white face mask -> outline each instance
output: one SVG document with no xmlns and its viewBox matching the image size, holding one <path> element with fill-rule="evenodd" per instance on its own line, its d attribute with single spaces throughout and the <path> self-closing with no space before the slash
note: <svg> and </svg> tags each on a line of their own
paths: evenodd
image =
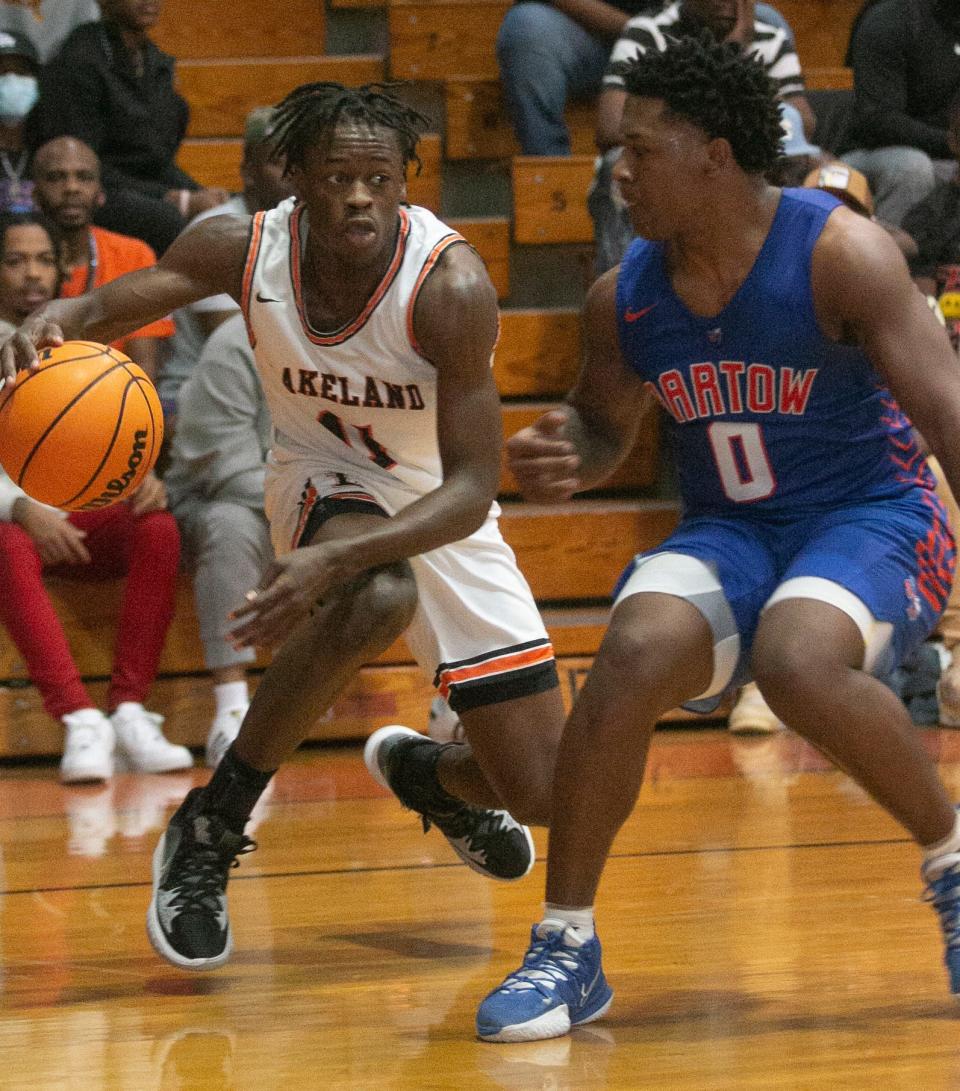
<svg viewBox="0 0 960 1091">
<path fill-rule="evenodd" d="M 39 96 L 37 77 L 9 73 L 0 77 L 0 120 L 7 125 L 20 122 L 27 116 L 36 103 Z"/>
</svg>

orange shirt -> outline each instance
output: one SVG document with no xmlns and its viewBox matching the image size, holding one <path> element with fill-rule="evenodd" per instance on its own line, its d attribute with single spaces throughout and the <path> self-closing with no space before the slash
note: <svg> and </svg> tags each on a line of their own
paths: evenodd
<svg viewBox="0 0 960 1091">
<path fill-rule="evenodd" d="M 156 256 L 151 247 L 143 241 L 94 226 L 90 228 L 91 238 L 91 252 L 94 262 L 92 282 L 88 285 L 90 266 L 77 266 L 63 281 L 60 292 L 61 298 L 75 298 L 114 280 L 127 273 L 156 265 Z M 130 340 L 137 338 L 167 338 L 174 334 L 174 324 L 170 318 L 163 318 L 113 342 L 113 346 L 122 352 Z"/>
</svg>

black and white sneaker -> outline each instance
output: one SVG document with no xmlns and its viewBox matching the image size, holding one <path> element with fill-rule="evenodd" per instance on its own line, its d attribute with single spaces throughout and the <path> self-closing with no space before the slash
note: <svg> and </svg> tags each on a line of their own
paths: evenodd
<svg viewBox="0 0 960 1091">
<path fill-rule="evenodd" d="M 227 911 L 226 888 L 229 870 L 238 864 L 237 856 L 253 851 L 257 846 L 249 837 L 229 831 L 218 816 L 195 811 L 196 799 L 203 789 L 197 788 L 190 791 L 171 819 L 155 850 L 153 858 L 153 892 L 147 915 L 147 932 L 154 949 L 166 960 L 179 967 L 192 970 L 214 969 L 224 964 L 232 952 L 232 935 Z"/>
<path fill-rule="evenodd" d="M 425 833 L 433 824 L 444 834 L 454 851 L 470 868 L 488 877 L 505 881 L 519 880 L 530 871 L 535 860 L 534 843 L 529 829 L 519 823 L 505 810 L 482 809 L 456 800 L 450 809 L 438 807 L 434 770 L 443 746 L 406 727 L 394 725 L 380 728 L 366 741 L 364 759 L 371 776 L 395 795 L 403 806 L 420 814 Z"/>
</svg>

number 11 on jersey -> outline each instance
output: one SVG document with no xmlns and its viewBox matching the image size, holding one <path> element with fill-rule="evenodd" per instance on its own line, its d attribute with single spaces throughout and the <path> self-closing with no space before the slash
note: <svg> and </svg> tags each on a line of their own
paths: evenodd
<svg viewBox="0 0 960 1091">
<path fill-rule="evenodd" d="M 397 464 L 373 436 L 371 427 L 367 425 L 361 426 L 347 425 L 341 418 L 329 411 L 324 411 L 318 415 L 317 419 L 319 423 L 349 447 L 356 448 L 357 444 L 351 441 L 350 432 L 354 433 L 360 443 L 366 450 L 370 459 L 379 466 L 387 470 L 391 469 Z"/>
</svg>

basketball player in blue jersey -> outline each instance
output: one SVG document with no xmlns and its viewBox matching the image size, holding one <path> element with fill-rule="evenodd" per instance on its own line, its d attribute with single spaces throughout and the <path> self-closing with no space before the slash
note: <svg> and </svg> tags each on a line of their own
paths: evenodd
<svg viewBox="0 0 960 1091">
<path fill-rule="evenodd" d="M 638 798 L 651 733 L 660 715 L 681 703 L 711 701 L 752 674 L 775 713 L 849 774 L 906 828 L 921 848 L 929 897 L 942 919 L 952 991 L 960 993 L 960 821 L 899 700 L 879 679 L 926 637 L 945 603 L 954 567 L 954 545 L 903 406 L 941 461 L 953 489 L 960 485 L 960 366 L 888 235 L 822 192 L 772 188 L 763 177 L 777 159 L 781 134 L 774 91 L 755 61 L 709 39 L 685 39 L 624 67 L 627 91 L 618 179 L 639 234 L 620 266 L 595 283 L 586 303 L 586 361 L 568 402 L 510 440 L 511 465 L 527 497 L 558 502 L 602 482 L 632 445 L 646 390 L 662 401 L 674 435 L 683 505 L 680 527 L 659 548 L 637 557 L 619 582 L 609 629 L 563 733 L 554 787 L 545 910 L 523 964 L 481 1003 L 476 1022 L 481 1039 L 509 1042 L 551 1037 L 602 1016 L 612 1002 L 592 918 L 595 895 L 611 843 Z"/>
<path fill-rule="evenodd" d="M 298 197 L 252 217 L 209 218 L 174 242 L 157 266 L 74 300 L 54 302 L 28 320 L 0 351 L 0 369 L 8 382 L 20 368 L 37 366 L 36 348 L 69 338 L 105 341 L 200 298 L 228 291 L 242 306 L 275 430 L 265 498 L 278 559 L 236 612 L 235 642 L 278 646 L 239 733 L 206 787 L 190 792 L 157 847 L 147 933 L 159 954 L 185 969 L 209 969 L 226 962 L 232 946 L 226 899 L 227 870 L 253 845 L 242 831 L 269 780 L 358 670 L 402 634 L 464 725 L 469 744 L 439 745 L 403 727 L 382 728 L 368 741 L 365 756 L 372 775 L 444 834 L 463 861 L 491 878 L 518 879 L 533 865 L 533 840 L 519 821 L 545 823 L 563 715 L 552 648 L 530 592 L 496 526 L 500 411 L 490 363 L 499 325 L 495 293 L 478 254 L 428 210 L 405 204 L 405 179 L 424 119 L 376 85 L 355 89 L 322 82 L 298 88 L 279 106 L 272 136 Z"/>
</svg>

